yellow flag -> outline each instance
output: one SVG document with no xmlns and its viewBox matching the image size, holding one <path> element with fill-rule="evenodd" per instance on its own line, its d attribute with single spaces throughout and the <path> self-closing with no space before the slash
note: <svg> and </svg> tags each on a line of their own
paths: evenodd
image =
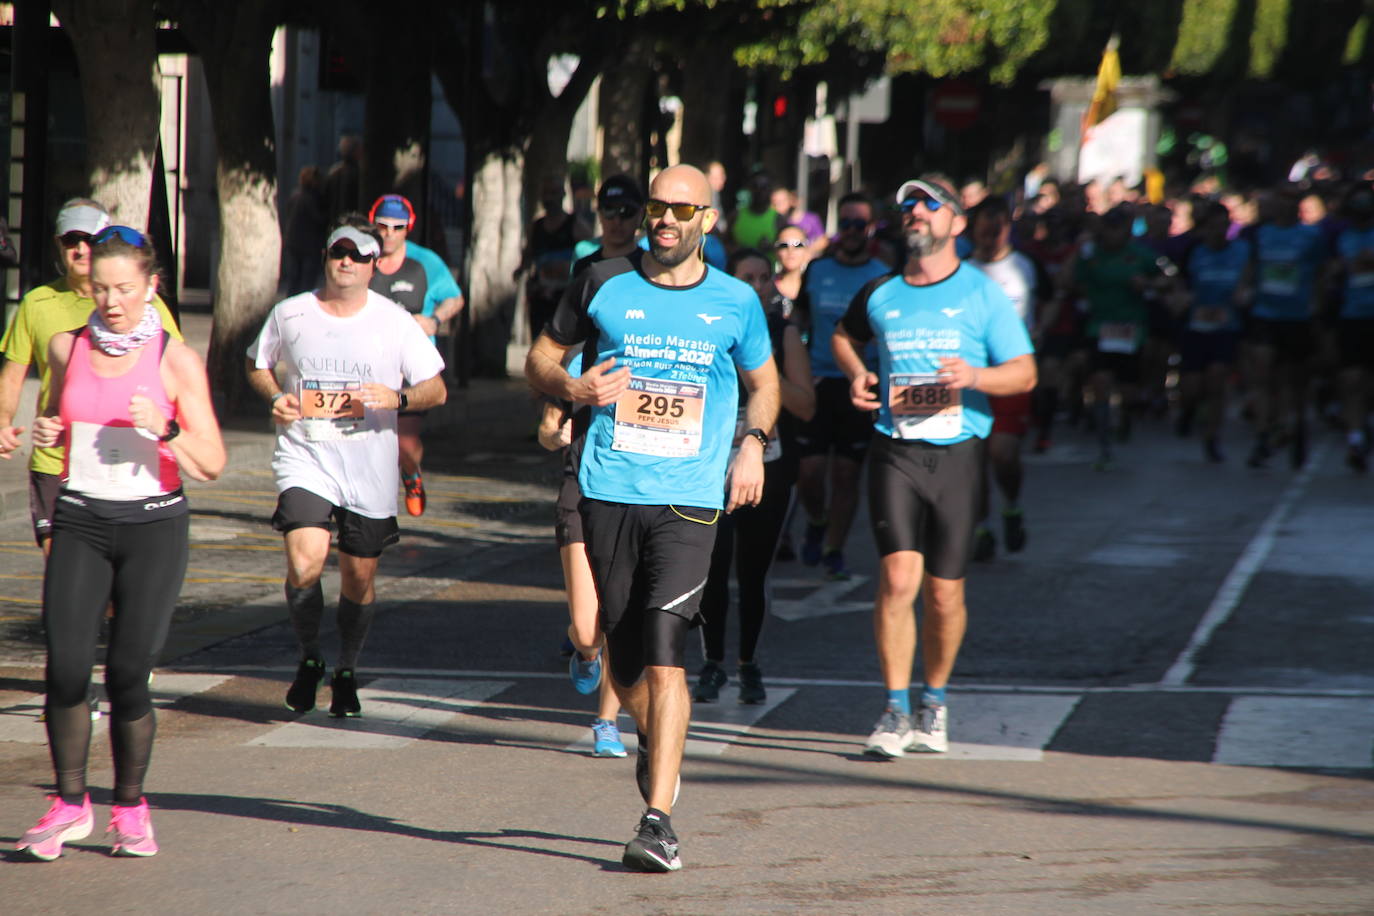
<svg viewBox="0 0 1374 916">
<path fill-rule="evenodd" d="M 1105 48 L 1099 67 L 1093 97 L 1082 119 L 1082 132 L 1085 136 L 1090 128 L 1100 123 L 1117 110 L 1117 91 L 1121 78 L 1121 69 L 1118 51 L 1119 39 L 1118 35 L 1113 35 Z"/>
</svg>

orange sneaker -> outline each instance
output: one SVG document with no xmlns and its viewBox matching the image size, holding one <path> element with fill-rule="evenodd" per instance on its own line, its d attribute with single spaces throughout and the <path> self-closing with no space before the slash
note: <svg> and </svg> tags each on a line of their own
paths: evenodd
<svg viewBox="0 0 1374 916">
<path fill-rule="evenodd" d="M 414 475 L 402 475 L 402 479 L 405 490 L 405 504 L 407 512 L 412 516 L 421 516 L 426 508 L 426 496 L 422 476 L 418 473 Z"/>
</svg>

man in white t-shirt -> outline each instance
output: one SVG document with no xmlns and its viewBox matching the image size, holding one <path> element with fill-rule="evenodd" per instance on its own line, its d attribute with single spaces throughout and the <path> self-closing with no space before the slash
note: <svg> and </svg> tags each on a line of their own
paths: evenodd
<svg viewBox="0 0 1374 916">
<path fill-rule="evenodd" d="M 375 572 L 383 548 L 397 541 L 398 410 L 425 410 L 446 400 L 442 357 L 404 308 L 368 288 L 382 246 L 376 228 L 358 213 L 338 218 L 325 244 L 323 289 L 290 297 L 275 306 L 248 352 L 248 379 L 255 392 L 270 402 L 278 436 L 272 464 L 279 497 L 272 525 L 283 533 L 288 565 L 285 589 L 292 623 L 302 647 L 302 660 L 285 700 L 288 708 L 301 713 L 312 710 L 326 668 L 318 640 L 324 604 L 320 579 L 329 552 L 332 522 L 339 530 L 338 564 L 341 578 L 338 619 L 341 647 L 333 678 L 330 713 L 334 716 L 360 716 L 355 667 L 373 617 Z"/>
<path fill-rule="evenodd" d="M 1048 275 L 1034 260 L 1011 246 L 1011 210 L 1002 196 L 987 196 L 970 214 L 968 233 L 974 246 L 968 260 L 997 284 L 1010 300 L 1034 341 L 1040 338 L 1037 326 L 1042 298 L 1051 293 Z M 1024 476 L 1020 453 L 1023 439 L 1029 428 L 1033 405 L 1033 393 L 989 398 L 994 420 L 986 454 L 993 478 L 1002 497 L 1002 510 L 1005 545 L 1009 552 L 1018 552 L 1025 546 L 1026 534 L 1020 497 Z M 981 561 L 991 560 L 995 554 L 996 540 L 987 524 L 989 505 L 985 502 L 974 539 L 973 559 Z"/>
</svg>

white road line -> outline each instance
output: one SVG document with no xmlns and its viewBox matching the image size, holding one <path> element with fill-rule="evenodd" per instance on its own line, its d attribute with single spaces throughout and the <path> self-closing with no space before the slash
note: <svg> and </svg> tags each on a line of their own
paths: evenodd
<svg viewBox="0 0 1374 916">
<path fill-rule="evenodd" d="M 512 686 L 514 681 L 461 681 L 434 679 L 382 678 L 358 690 L 363 717 L 351 719 L 329 717 L 326 709 L 318 709 L 304 718 L 275 729 L 246 743 L 251 746 L 283 748 L 387 749 L 403 747 L 424 734 L 443 725 L 466 709 L 476 706 Z"/>
<path fill-rule="evenodd" d="M 908 756 L 969 760 L 998 760 L 1032 762 L 1043 760 L 1043 749 L 1082 699 L 1076 696 L 1048 696 L 973 694 L 966 696 L 952 697 L 949 706 L 951 744 L 948 753 L 937 755 L 914 754 Z"/>
<path fill-rule="evenodd" d="M 693 703 L 691 718 L 685 749 L 686 756 L 718 756 L 737 738 L 744 734 L 765 715 L 796 694 L 795 689 L 782 689 L 770 684 L 765 704 L 738 704 L 738 686 L 731 684 L 721 688 L 718 702 L 712 703 Z"/>
<path fill-rule="evenodd" d="M 1185 684 L 1196 670 L 1197 659 L 1217 629 L 1225 623 L 1238 605 L 1255 574 L 1260 570 L 1272 548 L 1280 527 L 1306 489 L 1317 467 L 1323 462 L 1327 447 L 1323 442 L 1311 455 L 1306 467 L 1297 474 L 1234 565 L 1199 622 L 1186 647 L 1161 679 L 1161 685 L 1176 686 Z"/>
<path fill-rule="evenodd" d="M 828 582 L 804 598 L 788 600 L 773 600 L 769 612 L 774 616 L 790 622 L 804 619 L 871 610 L 873 605 L 871 600 L 859 602 L 840 600 L 867 582 L 869 577 L 855 574 L 847 581 Z"/>
<path fill-rule="evenodd" d="M 1368 768 L 1374 765 L 1374 705 L 1365 699 L 1311 699 L 1239 697 L 1230 704 L 1219 731 L 1212 761 L 1219 764 L 1271 767 L 1307 767 Z"/>
<path fill-rule="evenodd" d="M 0 708 L 0 741 L 42 745 L 47 742 L 46 728 L 39 719 L 44 707 L 44 694 L 26 696 L 12 704 Z M 155 707 L 167 707 L 184 697 L 209 690 L 235 675 L 226 673 L 203 674 L 157 672 L 150 689 Z M 102 711 L 108 712 L 108 703 L 101 702 Z M 108 722 L 107 716 L 102 716 L 100 722 Z M 103 698 L 99 685 L 96 694 Z"/>
</svg>

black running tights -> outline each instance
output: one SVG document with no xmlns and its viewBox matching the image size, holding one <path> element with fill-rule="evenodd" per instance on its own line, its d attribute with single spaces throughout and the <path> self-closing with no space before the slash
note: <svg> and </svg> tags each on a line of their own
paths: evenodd
<svg viewBox="0 0 1374 916">
<path fill-rule="evenodd" d="M 110 703 L 116 803 L 136 804 L 150 756 L 156 726 L 147 679 L 168 634 L 168 630 L 187 565 L 189 514 L 140 524 L 117 524 L 73 512 L 63 514 L 55 528 L 45 581 L 43 617 L 47 647 L 46 700 L 47 730 L 59 794 L 71 802 L 83 796 L 91 728 L 87 697 L 106 603 L 113 604 L 104 679 Z"/>
</svg>

